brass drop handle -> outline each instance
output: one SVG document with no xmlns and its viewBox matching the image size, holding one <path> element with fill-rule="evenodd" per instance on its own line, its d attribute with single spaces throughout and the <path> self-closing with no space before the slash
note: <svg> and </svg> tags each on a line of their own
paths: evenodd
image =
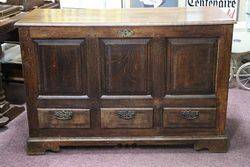
<svg viewBox="0 0 250 167">
<path fill-rule="evenodd" d="M 134 116 L 136 115 L 134 111 L 126 110 L 124 111 L 118 111 L 118 113 L 117 114 L 120 119 L 130 120 L 136 117 Z"/>
<path fill-rule="evenodd" d="M 129 29 L 123 29 L 118 31 L 118 35 L 122 37 L 130 37 L 134 35 L 134 31 Z"/>
<path fill-rule="evenodd" d="M 54 113 L 54 117 L 55 115 L 56 119 L 61 120 L 71 120 L 73 116 L 73 112 L 71 111 L 63 110 L 59 110 L 61 111 L 55 111 Z"/>
<path fill-rule="evenodd" d="M 198 111 L 184 110 L 186 111 L 181 111 L 181 116 L 185 119 L 190 120 L 194 120 L 199 118 L 199 111 Z"/>
</svg>

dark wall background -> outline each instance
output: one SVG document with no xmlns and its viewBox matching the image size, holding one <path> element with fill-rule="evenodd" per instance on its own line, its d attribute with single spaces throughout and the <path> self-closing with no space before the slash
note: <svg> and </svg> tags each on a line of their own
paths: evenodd
<svg viewBox="0 0 250 167">
<path fill-rule="evenodd" d="M 161 6 L 162 7 L 177 7 L 178 5 L 178 0 L 163 0 L 163 2 Z M 141 1 L 137 0 L 131 0 L 131 7 L 146 7 L 144 5 Z"/>
</svg>

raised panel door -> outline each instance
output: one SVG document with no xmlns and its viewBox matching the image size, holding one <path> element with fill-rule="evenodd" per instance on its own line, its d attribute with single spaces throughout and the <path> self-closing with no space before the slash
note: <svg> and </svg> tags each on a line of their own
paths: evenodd
<svg viewBox="0 0 250 167">
<path fill-rule="evenodd" d="M 35 40 L 37 47 L 37 52 L 39 65 L 38 69 L 39 73 L 39 95 L 85 95 L 87 90 L 86 85 L 86 81 L 87 77 L 86 70 L 85 45 L 84 39 L 45 39 L 43 40 Z"/>
<path fill-rule="evenodd" d="M 150 47 L 150 39 L 101 39 L 101 47 L 102 69 L 102 94 L 105 95 L 151 95 L 151 70 Z"/>
<path fill-rule="evenodd" d="M 168 52 L 167 57 L 167 67 L 166 72 L 167 84 L 166 86 L 167 90 L 167 94 L 181 95 L 190 94 L 215 94 L 215 79 L 217 59 L 217 39 L 213 38 L 176 38 L 174 39 L 168 39 L 167 43 L 167 48 Z"/>
</svg>

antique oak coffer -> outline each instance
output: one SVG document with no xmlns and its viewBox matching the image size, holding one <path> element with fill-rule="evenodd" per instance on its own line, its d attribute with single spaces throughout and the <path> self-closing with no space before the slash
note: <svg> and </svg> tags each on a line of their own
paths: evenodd
<svg viewBox="0 0 250 167">
<path fill-rule="evenodd" d="M 156 9 L 109 9 L 105 10 L 89 9 L 36 9 L 16 24 L 19 28 L 24 73 L 27 96 L 27 104 L 29 128 L 28 154 L 43 154 L 46 150 L 59 151 L 60 146 L 89 146 L 112 145 L 170 145 L 183 144 L 194 145 L 195 150 L 206 149 L 212 152 L 225 152 L 228 147 L 228 141 L 225 133 L 230 55 L 232 39 L 233 21 L 218 8 L 170 8 L 172 9 L 160 8 Z"/>
</svg>

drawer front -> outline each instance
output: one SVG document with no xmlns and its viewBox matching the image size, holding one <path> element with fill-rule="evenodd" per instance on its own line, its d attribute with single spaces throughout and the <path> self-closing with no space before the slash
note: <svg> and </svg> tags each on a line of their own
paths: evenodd
<svg viewBox="0 0 250 167">
<path fill-rule="evenodd" d="M 151 108 L 106 108 L 102 108 L 101 111 L 101 127 L 104 128 L 151 128 L 153 127 L 153 109 Z"/>
<path fill-rule="evenodd" d="M 38 109 L 39 128 L 54 128 L 58 129 L 63 128 L 90 128 L 90 113 L 89 109 Z"/>
<path fill-rule="evenodd" d="M 215 127 L 216 119 L 216 109 L 214 108 L 164 108 L 163 117 L 163 127 L 166 128 L 210 128 Z"/>
</svg>

